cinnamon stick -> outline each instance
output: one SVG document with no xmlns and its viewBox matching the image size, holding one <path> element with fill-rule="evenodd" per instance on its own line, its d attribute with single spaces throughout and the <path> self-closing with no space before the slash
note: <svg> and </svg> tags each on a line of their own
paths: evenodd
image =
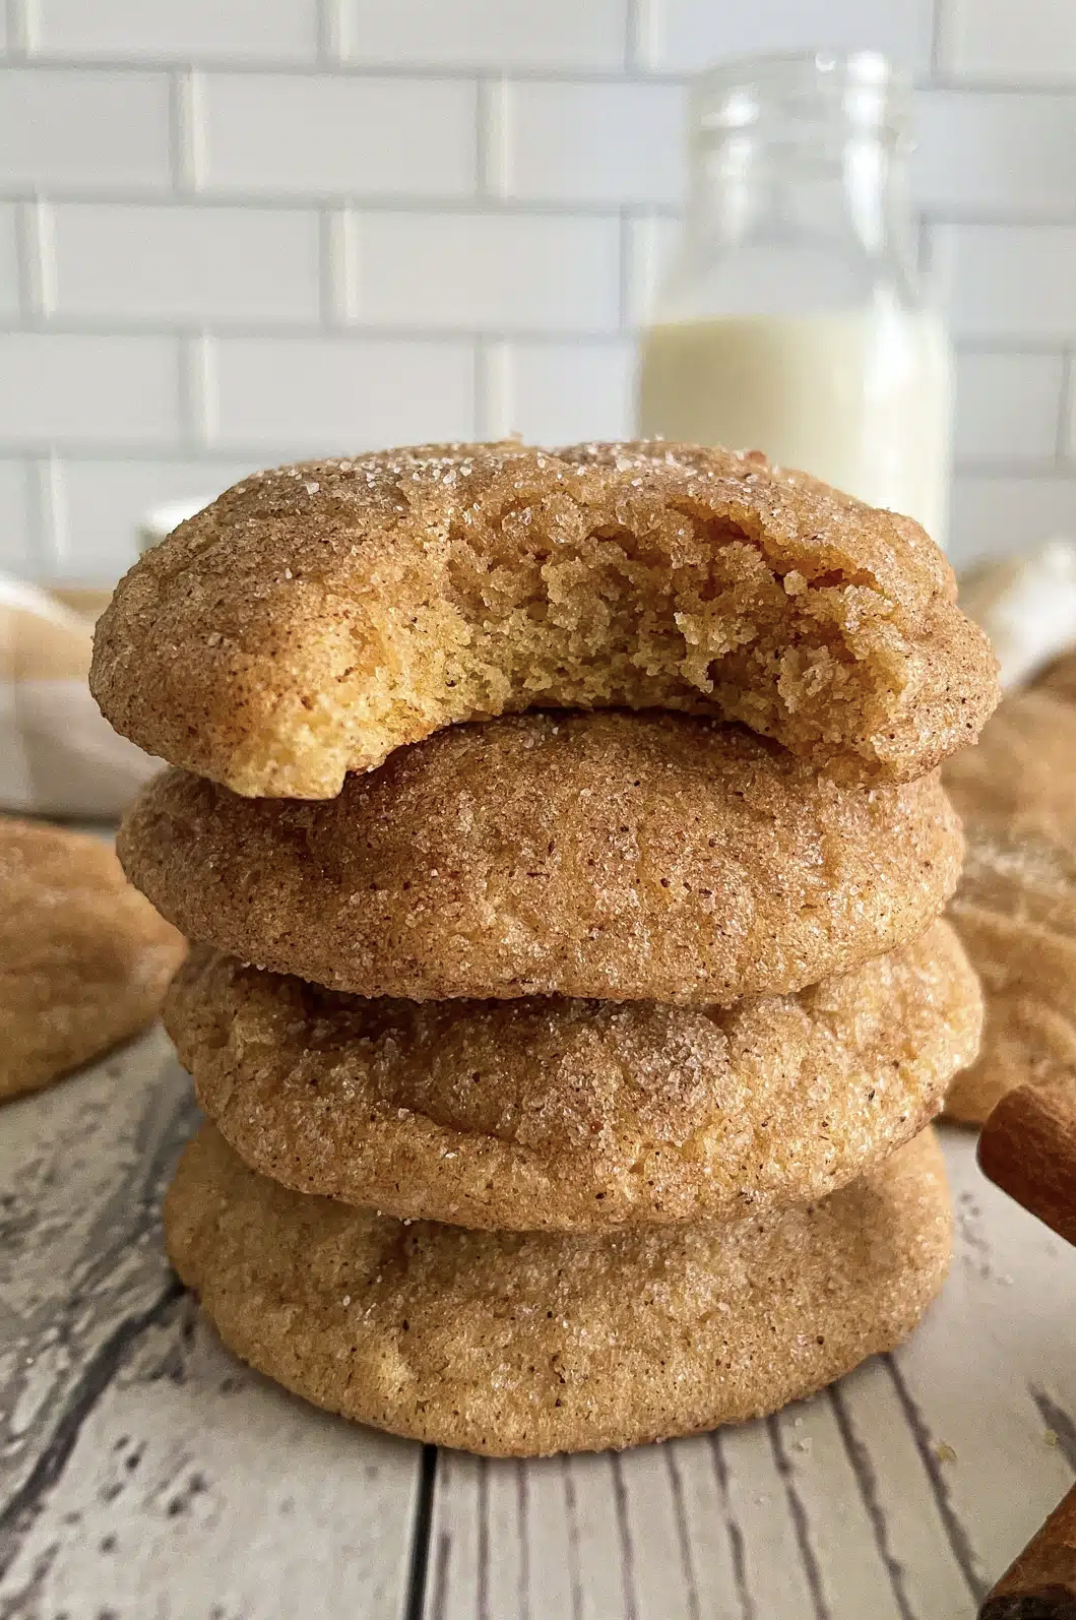
<svg viewBox="0 0 1076 1620">
<path fill-rule="evenodd" d="M 1076 1244 L 1076 1088 L 1023 1086 L 1007 1094 L 994 1109 L 982 1131 L 978 1152 L 979 1164 L 988 1177 L 1068 1242 Z"/>
<path fill-rule="evenodd" d="M 1076 1090 L 1069 1087 L 1024 1087 L 1011 1091 L 996 1106 L 983 1129 L 977 1151 L 983 1173 L 1067 1241 L 1076 1244 Z M 1076 1487 L 1073 1488 L 988 1596 L 978 1620 L 1076 1620 Z"/>
<path fill-rule="evenodd" d="M 1073 1487 L 987 1598 L 979 1613 L 979 1620 L 1076 1620 L 1076 1487 Z"/>
</svg>

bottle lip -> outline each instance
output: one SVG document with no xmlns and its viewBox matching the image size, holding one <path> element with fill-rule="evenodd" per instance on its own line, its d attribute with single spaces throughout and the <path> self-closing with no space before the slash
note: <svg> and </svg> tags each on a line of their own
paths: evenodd
<svg viewBox="0 0 1076 1620">
<path fill-rule="evenodd" d="M 879 51 L 845 51 L 821 49 L 753 54 L 717 62 L 694 77 L 690 92 L 691 125 L 698 133 L 725 133 L 759 124 L 767 112 L 779 109 L 787 116 L 816 117 L 821 113 L 839 111 L 850 124 L 863 128 L 878 129 L 903 125 L 903 110 L 911 88 L 910 78 Z"/>
</svg>

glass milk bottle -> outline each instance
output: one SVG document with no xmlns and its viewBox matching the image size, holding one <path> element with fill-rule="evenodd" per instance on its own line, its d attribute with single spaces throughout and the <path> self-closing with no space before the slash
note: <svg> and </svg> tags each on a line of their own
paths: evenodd
<svg viewBox="0 0 1076 1620">
<path fill-rule="evenodd" d="M 907 90 L 881 56 L 862 53 L 762 57 L 717 67 L 696 81 L 691 107 L 691 176 L 688 209 L 677 252 L 642 342 L 637 412 L 641 435 L 764 450 L 776 464 L 803 469 L 874 505 L 910 514 L 944 545 L 951 447 L 952 358 L 943 319 L 924 301 L 917 274 L 913 223 L 907 188 Z"/>
</svg>

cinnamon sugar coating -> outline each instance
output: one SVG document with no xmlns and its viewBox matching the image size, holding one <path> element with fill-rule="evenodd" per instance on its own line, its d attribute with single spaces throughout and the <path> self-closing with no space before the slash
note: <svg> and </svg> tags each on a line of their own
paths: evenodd
<svg viewBox="0 0 1076 1620">
<path fill-rule="evenodd" d="M 188 937 L 260 966 L 366 996 L 498 998 L 542 994 L 708 1006 L 751 994 L 792 991 L 916 937 L 942 909 L 958 878 L 963 842 L 936 774 L 907 785 L 841 786 L 787 752 L 736 727 L 678 715 L 532 714 L 454 728 L 393 755 L 376 773 L 349 777 L 342 794 L 328 802 L 249 801 L 200 778 L 172 770 L 149 783 L 126 818 L 118 848 L 130 877 Z"/>
<path fill-rule="evenodd" d="M 738 1220 L 748 1213 L 825 1196 L 886 1157 L 934 1117 L 952 1074 L 975 1057 L 982 1018 L 978 984 L 951 929 L 941 922 L 910 946 L 792 996 L 759 998 L 722 1011 L 535 998 L 509 1002 L 406 1002 L 346 996 L 251 968 L 197 947 L 170 990 L 164 1021 L 210 1119 L 252 1168 L 288 1186 L 396 1215 L 498 1230 L 580 1230 L 628 1224 Z"/>
<path fill-rule="evenodd" d="M 948 787 L 965 821 L 968 840 L 967 864 L 950 915 L 984 984 L 986 1015 L 981 1055 L 974 1065 L 957 1076 L 945 1102 L 948 1116 L 970 1123 L 982 1123 L 1006 1091 L 1023 1084 L 1045 1083 L 1076 1088 L 1076 703 L 1065 701 L 1064 664 L 1058 664 L 1037 687 L 1006 699 L 988 725 L 977 748 L 953 761 L 947 772 Z"/>
<path fill-rule="evenodd" d="M 139 1031 L 156 1017 L 166 988 L 186 949 L 184 941 L 127 882 L 112 850 L 104 841 L 45 823 L 2 817 L 0 821 L 0 1100 L 42 1088 Z"/>
<path fill-rule="evenodd" d="M 123 580 L 97 628 L 91 685 L 113 726 L 153 753 L 249 796 L 333 797 L 350 770 L 370 770 L 397 748 L 454 723 L 542 707 L 660 709 L 715 714 L 771 737 L 813 764 L 855 779 L 913 780 L 975 736 L 996 701 L 995 663 L 985 637 L 956 607 L 954 577 L 942 554 L 914 521 L 865 506 L 809 478 L 772 469 L 761 456 L 664 443 L 583 445 L 553 452 L 510 444 L 425 446 L 283 468 L 246 478 L 141 560 Z"/>
<path fill-rule="evenodd" d="M 252 1173 L 209 1125 L 187 1147 L 165 1204 L 169 1257 L 232 1351 L 294 1392 L 327 1409 L 420 1440 L 492 1455 L 530 1455 L 624 1447 L 762 1415 L 815 1390 L 907 1336 L 943 1282 L 950 1254 L 951 1218 L 940 1152 L 929 1129 L 878 1168 L 824 1201 L 746 1219 L 732 1226 L 641 1228 L 610 1234 L 492 1234 L 425 1222 L 411 1224 L 289 1190 Z"/>
</svg>

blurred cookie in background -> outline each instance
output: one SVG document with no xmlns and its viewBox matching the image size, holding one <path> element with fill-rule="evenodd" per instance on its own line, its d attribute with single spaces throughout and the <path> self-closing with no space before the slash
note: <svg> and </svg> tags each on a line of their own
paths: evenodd
<svg viewBox="0 0 1076 1620">
<path fill-rule="evenodd" d="M 138 1032 L 156 1018 L 167 984 L 185 955 L 185 940 L 127 882 L 110 846 L 99 839 L 46 824 L 7 817 L 0 818 L 0 1101 L 42 1088 Z"/>
<path fill-rule="evenodd" d="M 1036 684 L 1037 688 L 1043 692 L 1068 703 L 1076 705 L 1076 647 L 1059 658 L 1046 669 Z"/>
<path fill-rule="evenodd" d="M 987 1015 L 979 1061 L 957 1076 L 946 1100 L 947 1116 L 968 1123 L 982 1123 L 1005 1093 L 1022 1084 L 1070 1084 L 1076 1091 L 1076 652 L 1050 665 L 1033 686 L 1006 699 L 985 727 L 979 745 L 954 759 L 945 770 L 946 785 L 965 826 L 967 863 L 949 914 L 983 983 Z"/>
</svg>

